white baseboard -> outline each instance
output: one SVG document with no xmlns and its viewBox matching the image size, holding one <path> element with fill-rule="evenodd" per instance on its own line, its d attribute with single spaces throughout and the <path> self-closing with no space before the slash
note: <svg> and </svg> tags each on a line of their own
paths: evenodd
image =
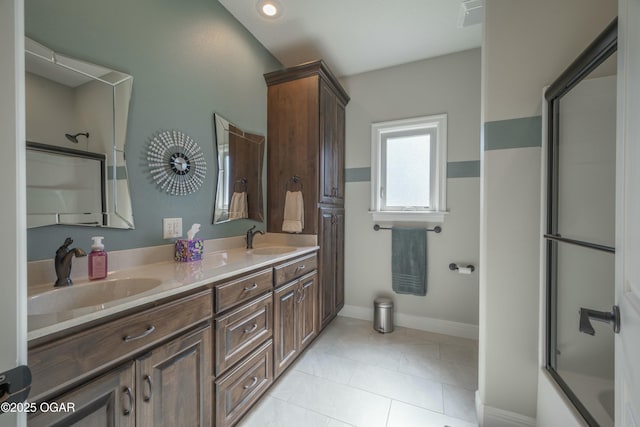
<svg viewBox="0 0 640 427">
<path fill-rule="evenodd" d="M 483 404 L 479 396 L 479 392 L 476 390 L 475 398 L 476 410 L 479 423 L 479 427 L 536 427 L 536 419 L 513 412 L 500 409 L 489 406 Z"/>
<path fill-rule="evenodd" d="M 463 323 L 412 315 L 394 312 L 394 325 L 437 333 L 478 340 L 478 326 L 470 324 Z M 371 321 L 373 320 L 373 307 L 365 307 L 345 305 L 337 315 Z"/>
</svg>

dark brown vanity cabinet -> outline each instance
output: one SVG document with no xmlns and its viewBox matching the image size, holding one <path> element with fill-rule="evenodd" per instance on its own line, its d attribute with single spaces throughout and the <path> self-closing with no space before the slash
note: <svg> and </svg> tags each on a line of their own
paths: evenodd
<svg viewBox="0 0 640 427">
<path fill-rule="evenodd" d="M 200 329 L 155 349 L 136 360 L 136 426 L 182 426 L 207 427 L 211 425 L 211 328 L 207 325 L 205 329 Z"/>
<path fill-rule="evenodd" d="M 276 289 L 274 293 L 274 317 L 276 325 L 274 333 L 274 372 L 276 378 L 286 369 L 318 334 L 318 309 L 317 298 L 318 292 L 317 275 L 315 271 Z"/>
<path fill-rule="evenodd" d="M 335 317 L 337 313 L 344 305 L 344 208 L 324 207 L 319 209 L 320 224 L 318 237 L 323 243 L 320 248 L 319 255 L 320 275 L 322 282 L 320 293 L 320 320 L 322 329 Z"/>
<path fill-rule="evenodd" d="M 28 426 L 72 425 L 77 426 L 182 426 L 207 427 L 211 425 L 211 369 L 212 352 L 210 319 L 212 314 L 211 291 L 208 290 L 142 311 L 33 348 L 29 350 L 29 365 L 33 373 L 32 400 L 41 408 L 53 403 L 74 403 L 74 411 L 57 412 L 43 411 L 30 414 Z"/>
<path fill-rule="evenodd" d="M 215 285 L 214 290 L 216 311 L 214 320 L 215 338 L 214 384 L 215 392 L 215 427 L 229 427 L 235 425 L 238 421 L 264 393 L 273 381 L 273 354 L 272 337 L 274 332 L 273 321 L 273 267 L 268 268 L 247 273 L 223 283 Z"/>
<path fill-rule="evenodd" d="M 211 421 L 210 361 L 210 327 L 208 326 L 155 349 L 133 362 L 127 363 L 104 375 L 41 405 L 66 405 L 73 404 L 73 410 L 39 412 L 29 420 L 29 426 L 71 425 L 80 427 L 109 426 L 132 427 L 179 426 L 210 427 Z"/>
<path fill-rule="evenodd" d="M 345 107 L 350 99 L 336 78 L 321 60 L 264 75 L 268 88 L 268 220 L 267 227 L 269 232 L 282 232 L 283 213 L 286 189 L 301 190 L 304 198 L 304 234 L 317 234 L 320 248 L 318 283 L 321 308 L 321 324 L 323 328 L 344 304 L 344 260 L 345 134 Z M 300 177 L 300 185 L 291 184 L 294 176 Z"/>
<path fill-rule="evenodd" d="M 55 405 L 66 405 L 64 411 L 55 412 L 51 411 L 36 413 L 29 418 L 28 425 L 35 427 L 72 425 L 79 427 L 109 426 L 114 427 L 134 427 L 136 414 L 135 407 L 135 391 L 132 386 L 135 382 L 135 364 L 131 362 L 54 399 L 47 401 L 46 404 Z M 73 410 L 69 410 L 69 404 L 73 404 Z"/>
<path fill-rule="evenodd" d="M 255 402 L 261 397 L 271 384 L 273 379 L 273 355 L 272 340 L 269 339 L 240 363 L 231 368 L 227 373 L 215 381 L 215 387 L 216 427 L 234 426 L 242 416 L 247 413 Z"/>
<path fill-rule="evenodd" d="M 344 174 L 345 164 L 344 160 L 345 152 L 345 102 L 340 100 L 338 96 L 327 83 L 320 80 L 320 121 L 319 125 L 320 137 L 320 192 L 319 203 L 344 205 L 344 193 L 345 183 Z"/>
</svg>

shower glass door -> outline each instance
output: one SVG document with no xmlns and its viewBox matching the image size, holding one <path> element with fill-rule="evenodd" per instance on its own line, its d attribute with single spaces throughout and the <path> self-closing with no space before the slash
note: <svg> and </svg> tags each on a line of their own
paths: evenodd
<svg viewBox="0 0 640 427">
<path fill-rule="evenodd" d="M 548 151 L 547 228 L 546 232 L 548 309 L 547 328 L 547 368 L 590 426 L 614 426 L 614 336 L 612 325 L 590 319 L 591 331 L 579 314 L 582 308 L 610 313 L 614 304 L 615 238 L 616 75 L 615 41 L 610 32 L 602 45 L 610 49 L 593 57 L 588 66 L 578 67 L 573 63 L 576 78 L 566 81 L 566 72 L 558 80 L 565 79 L 561 84 L 551 86 L 547 92 L 549 116 L 548 121 Z"/>
</svg>

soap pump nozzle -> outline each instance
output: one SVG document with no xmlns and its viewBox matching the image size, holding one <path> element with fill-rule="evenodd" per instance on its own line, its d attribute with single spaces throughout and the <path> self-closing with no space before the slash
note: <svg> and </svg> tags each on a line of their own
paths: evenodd
<svg viewBox="0 0 640 427">
<path fill-rule="evenodd" d="M 104 250 L 104 246 L 103 242 L 104 236 L 94 236 L 93 238 L 92 236 L 93 243 L 91 247 L 92 251 L 100 251 Z"/>
</svg>

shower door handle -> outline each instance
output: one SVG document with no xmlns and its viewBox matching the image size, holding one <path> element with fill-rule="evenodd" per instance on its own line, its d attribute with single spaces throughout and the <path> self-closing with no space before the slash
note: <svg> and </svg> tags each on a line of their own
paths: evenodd
<svg viewBox="0 0 640 427">
<path fill-rule="evenodd" d="M 579 315 L 580 313 L 579 331 L 591 335 L 595 335 L 595 330 L 591 324 L 590 319 L 612 324 L 614 333 L 620 333 L 620 313 L 618 305 L 614 305 L 609 312 L 596 311 L 596 310 L 584 308 L 580 308 Z"/>
</svg>

